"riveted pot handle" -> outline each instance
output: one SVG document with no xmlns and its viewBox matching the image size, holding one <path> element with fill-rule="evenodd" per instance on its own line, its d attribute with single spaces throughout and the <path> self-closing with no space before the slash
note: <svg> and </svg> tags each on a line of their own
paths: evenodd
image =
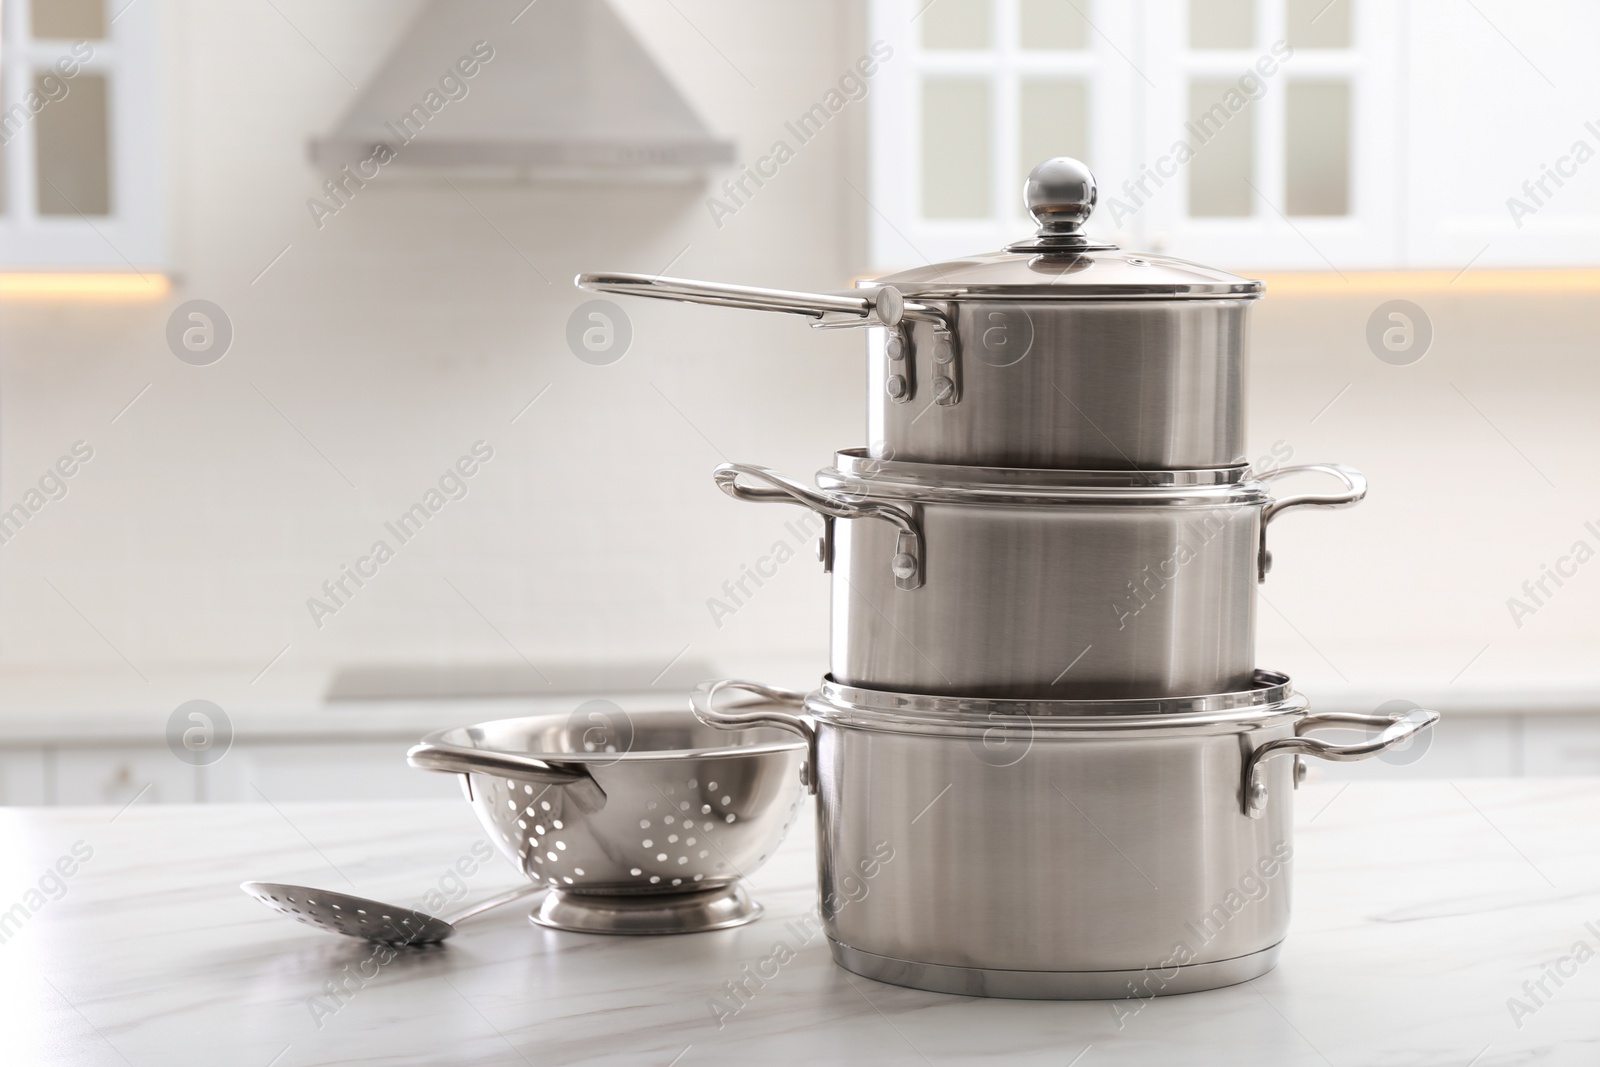
<svg viewBox="0 0 1600 1067">
<path fill-rule="evenodd" d="M 785 730 L 799 735 L 807 742 L 806 762 L 802 769 L 802 780 L 810 793 L 816 794 L 816 735 L 814 725 L 803 716 L 770 709 L 752 710 L 722 709 L 715 706 L 718 696 L 725 691 L 741 691 L 755 694 L 770 702 L 799 709 L 804 707 L 806 694 L 740 679 L 726 679 L 700 683 L 691 694 L 692 709 L 697 719 L 706 724 L 723 730 L 735 730 L 766 726 Z"/>
<path fill-rule="evenodd" d="M 822 293 L 768 289 L 741 285 L 639 274 L 607 272 L 578 274 L 574 285 L 588 290 L 762 311 L 796 314 L 820 320 L 829 325 L 896 326 L 905 314 L 905 304 L 898 290 L 890 286 L 845 293 Z"/>
<path fill-rule="evenodd" d="M 796 503 L 830 519 L 876 518 L 889 522 L 897 528 L 896 549 L 890 564 L 896 587 L 903 589 L 915 589 L 922 585 L 922 558 L 920 522 L 906 509 L 881 501 L 857 499 L 813 488 L 766 468 L 747 464 L 724 463 L 715 469 L 714 478 L 718 487 L 729 496 L 744 501 Z M 748 485 L 741 482 L 741 477 L 766 484 Z"/>
<path fill-rule="evenodd" d="M 1338 464 L 1310 464 L 1282 468 L 1261 475 L 1259 480 L 1266 482 L 1289 474 L 1315 472 L 1329 474 L 1343 482 L 1344 490 L 1330 493 L 1303 493 L 1289 495 L 1269 501 L 1262 513 L 1260 544 L 1258 550 L 1258 581 L 1264 581 L 1272 563 L 1272 557 L 1266 545 L 1267 526 L 1285 510 L 1301 507 L 1341 508 L 1352 506 L 1364 498 L 1367 492 L 1367 482 L 1363 474 L 1353 468 Z"/>
<path fill-rule="evenodd" d="M 1243 780 L 1243 812 L 1251 818 L 1262 818 L 1268 801 L 1264 762 L 1276 754 L 1289 753 L 1340 762 L 1364 760 L 1396 746 L 1435 724 L 1440 717 L 1437 711 L 1413 709 L 1389 715 L 1365 715 L 1349 713 L 1326 713 L 1305 716 L 1296 726 L 1296 736 L 1268 742 L 1255 749 L 1245 761 Z M 1318 738 L 1301 736 L 1305 731 L 1339 725 L 1352 725 L 1382 728 L 1377 736 L 1361 742 L 1341 744 Z"/>
<path fill-rule="evenodd" d="M 1271 500 L 1265 508 L 1262 517 L 1263 527 L 1287 509 L 1302 507 L 1341 508 L 1351 506 L 1363 499 L 1367 492 L 1367 480 L 1359 470 L 1340 464 L 1310 464 L 1282 468 L 1262 475 L 1260 481 L 1269 481 L 1290 474 L 1313 472 L 1325 473 L 1339 479 L 1344 485 L 1344 490 L 1328 493 L 1306 493 L 1294 494 Z"/>
</svg>

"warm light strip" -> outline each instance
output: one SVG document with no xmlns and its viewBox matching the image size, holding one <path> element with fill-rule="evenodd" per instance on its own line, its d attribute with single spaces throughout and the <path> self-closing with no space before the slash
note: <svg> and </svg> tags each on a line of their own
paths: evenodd
<svg viewBox="0 0 1600 1067">
<path fill-rule="evenodd" d="M 0 298 L 62 299 L 67 300 L 142 300 L 163 298 L 170 290 L 170 280 L 165 274 L 151 272 L 143 274 L 120 272 L 31 272 L 27 273 L 0 273 Z"/>
<path fill-rule="evenodd" d="M 1486 293 L 1560 293 L 1600 291 L 1600 268 L 1567 268 L 1533 269 L 1474 268 L 1466 270 L 1428 270 L 1345 272 L 1343 277 L 1334 272 L 1260 273 L 1237 271 L 1241 275 L 1263 279 L 1269 294 L 1340 295 Z"/>
</svg>

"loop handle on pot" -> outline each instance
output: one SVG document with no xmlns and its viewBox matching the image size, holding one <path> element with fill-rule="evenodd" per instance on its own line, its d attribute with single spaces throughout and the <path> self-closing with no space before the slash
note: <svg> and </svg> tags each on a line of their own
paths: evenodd
<svg viewBox="0 0 1600 1067">
<path fill-rule="evenodd" d="M 407 761 L 410 766 L 426 770 L 461 774 L 466 778 L 470 795 L 470 775 L 475 774 L 512 776 L 553 786 L 568 786 L 568 795 L 580 810 L 591 813 L 600 810 L 606 804 L 606 794 L 587 771 L 554 765 L 538 758 L 514 753 L 489 751 L 445 743 L 430 736 L 407 752 Z"/>
<path fill-rule="evenodd" d="M 714 706 L 720 692 L 731 690 L 753 693 L 771 702 L 800 709 L 804 706 L 806 694 L 740 679 L 725 679 L 698 684 L 691 695 L 693 713 L 701 722 L 719 729 L 734 730 L 765 726 L 774 727 L 798 734 L 807 742 L 806 764 L 802 767 L 802 781 L 812 795 L 817 792 L 815 728 L 809 720 L 801 716 L 774 710 L 724 710 Z"/>
<path fill-rule="evenodd" d="M 1364 760 L 1396 746 L 1437 722 L 1440 716 L 1437 711 L 1413 709 L 1389 715 L 1367 715 L 1348 713 L 1328 713 L 1308 715 L 1297 724 L 1295 737 L 1271 741 L 1254 750 L 1245 761 L 1243 780 L 1243 811 L 1250 818 L 1262 818 L 1269 798 L 1265 778 L 1264 762 L 1276 754 L 1287 753 L 1341 762 Z M 1308 730 L 1341 725 L 1354 725 L 1383 728 L 1377 736 L 1362 742 L 1342 744 L 1300 735 Z"/>
<path fill-rule="evenodd" d="M 1340 464 L 1309 464 L 1282 468 L 1261 475 L 1259 480 L 1265 482 L 1290 474 L 1317 472 L 1328 474 L 1340 480 L 1344 485 L 1343 491 L 1328 493 L 1301 493 L 1274 499 L 1265 506 L 1262 518 L 1264 527 L 1285 510 L 1300 507 L 1315 507 L 1338 508 L 1351 506 L 1363 499 L 1369 486 L 1365 477 L 1359 470 Z"/>
<path fill-rule="evenodd" d="M 875 518 L 890 522 L 898 529 L 895 552 L 891 562 L 891 568 L 897 588 L 914 589 L 922 585 L 921 525 L 909 510 L 882 501 L 864 500 L 813 488 L 766 468 L 747 464 L 723 463 L 714 470 L 714 481 L 722 491 L 735 499 L 758 502 L 798 503 L 825 517 L 834 519 Z M 764 482 L 765 486 L 741 485 L 740 476 Z"/>
<path fill-rule="evenodd" d="M 1278 515 L 1287 510 L 1300 507 L 1342 508 L 1352 506 L 1364 498 L 1368 487 L 1366 478 L 1359 470 L 1340 464 L 1310 464 L 1282 468 L 1261 475 L 1259 481 L 1266 482 L 1290 474 L 1316 472 L 1332 475 L 1344 484 L 1344 491 L 1328 493 L 1300 493 L 1274 499 L 1267 504 L 1262 513 L 1261 538 L 1258 555 L 1258 581 L 1263 581 L 1271 567 L 1272 557 L 1266 546 L 1266 528 Z"/>
</svg>

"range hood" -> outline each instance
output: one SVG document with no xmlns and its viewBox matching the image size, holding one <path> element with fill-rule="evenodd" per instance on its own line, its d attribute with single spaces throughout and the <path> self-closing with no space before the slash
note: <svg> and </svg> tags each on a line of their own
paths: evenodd
<svg viewBox="0 0 1600 1067">
<path fill-rule="evenodd" d="M 734 142 L 714 136 L 605 0 L 430 0 L 330 134 L 311 141 L 311 157 L 319 167 L 336 168 L 349 163 L 370 178 L 374 167 L 445 168 L 537 173 L 632 174 L 691 171 L 734 161 Z"/>
</svg>

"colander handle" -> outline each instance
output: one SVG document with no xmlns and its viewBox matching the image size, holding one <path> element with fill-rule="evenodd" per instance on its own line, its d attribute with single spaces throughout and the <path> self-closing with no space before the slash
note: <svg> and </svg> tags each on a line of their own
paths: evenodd
<svg viewBox="0 0 1600 1067">
<path fill-rule="evenodd" d="M 432 771 L 471 774 L 507 774 L 555 785 L 569 785 L 591 779 L 587 772 L 555 766 L 536 758 L 509 753 L 491 752 L 426 740 L 407 751 L 407 762 L 413 767 Z"/>
<path fill-rule="evenodd" d="M 1288 753 L 1341 762 L 1364 760 L 1396 746 L 1434 725 L 1440 717 L 1437 711 L 1413 709 L 1388 715 L 1367 715 L 1348 713 L 1325 713 L 1305 716 L 1296 726 L 1296 736 L 1267 742 L 1254 750 L 1244 762 L 1243 799 L 1244 814 L 1252 818 L 1262 818 L 1268 799 L 1264 762 L 1275 754 Z M 1318 738 L 1301 736 L 1303 732 L 1321 727 L 1340 725 L 1366 726 L 1382 729 L 1377 736 L 1361 742 L 1340 744 Z"/>
<path fill-rule="evenodd" d="M 814 725 L 805 717 L 778 710 L 726 710 L 715 707 L 716 698 L 724 691 L 735 690 L 755 694 L 772 703 L 800 709 L 804 707 L 807 694 L 735 678 L 700 683 L 691 694 L 693 713 L 701 722 L 720 729 L 733 730 L 767 726 L 799 734 L 807 743 L 806 763 L 802 768 L 802 780 L 811 794 L 817 793 L 816 770 L 816 737 Z"/>
</svg>

